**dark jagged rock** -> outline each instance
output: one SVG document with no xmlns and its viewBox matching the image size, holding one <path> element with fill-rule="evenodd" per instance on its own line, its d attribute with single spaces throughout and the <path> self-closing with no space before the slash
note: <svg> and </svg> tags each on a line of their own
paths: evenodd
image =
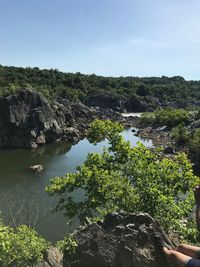
<svg viewBox="0 0 200 267">
<path fill-rule="evenodd" d="M 102 108 L 111 109 L 117 111 L 121 111 L 123 110 L 123 106 L 124 98 L 112 94 L 100 93 L 98 94 L 89 95 L 84 102 L 87 106 L 99 107 Z"/>
<path fill-rule="evenodd" d="M 6 97 L 0 97 L 0 148 L 4 147 L 17 148 L 15 147 L 35 148 L 39 145 L 51 142 L 64 140 L 70 142 L 75 143 L 85 136 L 86 130 L 91 121 L 98 118 L 101 119 L 111 119 L 117 121 L 124 122 L 125 119 L 118 113 L 110 109 L 105 109 L 96 107 L 90 108 L 81 103 L 71 103 L 66 99 L 58 99 L 52 103 L 50 103 L 38 92 L 31 90 L 23 89 L 25 90 L 18 90 L 16 94 Z"/>
<path fill-rule="evenodd" d="M 118 213 L 108 214 L 105 218 L 104 222 L 95 223 L 85 227 L 80 227 L 75 233 L 75 238 L 78 245 L 76 250 L 70 261 L 71 267 L 94 267 L 92 266 L 101 267 L 169 267 L 166 259 L 161 250 L 163 244 L 173 247 L 175 246 L 169 239 L 156 221 L 151 218 L 148 214 L 140 214 L 138 215 L 122 212 Z M 64 252 L 63 265 L 67 267 L 68 257 L 67 252 Z"/>
<path fill-rule="evenodd" d="M 129 96 L 121 96 L 105 93 L 98 93 L 100 94 L 89 95 L 84 102 L 87 106 L 94 107 L 99 107 L 105 109 L 111 109 L 116 111 L 125 112 L 123 111 L 130 112 L 138 112 L 151 111 L 156 107 L 162 106 L 161 105 L 158 99 L 156 98 L 151 97 L 141 98 L 137 96 L 127 97 Z"/>
<path fill-rule="evenodd" d="M 163 153 L 166 154 L 175 154 L 173 147 L 169 146 L 168 146 L 164 148 Z"/>
<path fill-rule="evenodd" d="M 0 98 L 0 147 L 37 147 L 38 144 L 43 144 L 55 140 L 60 137 L 63 133 L 63 129 L 65 125 L 69 123 L 72 119 L 69 112 L 62 106 L 57 106 L 51 107 L 46 99 L 40 94 L 34 91 L 30 90 L 20 90 L 14 95 Z M 66 119 L 66 113 L 68 116 L 68 122 Z"/>
<path fill-rule="evenodd" d="M 146 102 L 142 101 L 135 97 L 133 97 L 129 98 L 124 104 L 124 107 L 127 112 L 142 112 L 147 111 L 149 110 L 148 106 Z"/>
</svg>

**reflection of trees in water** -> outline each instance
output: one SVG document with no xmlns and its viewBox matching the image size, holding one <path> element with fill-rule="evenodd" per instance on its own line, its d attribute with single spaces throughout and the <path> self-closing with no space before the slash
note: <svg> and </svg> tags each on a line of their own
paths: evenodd
<svg viewBox="0 0 200 267">
<path fill-rule="evenodd" d="M 40 184 L 38 181 L 34 182 L 34 178 L 38 179 L 42 178 L 43 173 L 38 175 L 42 177 L 35 177 L 35 174 L 28 168 L 32 165 L 36 164 L 40 164 L 44 165 L 52 159 L 57 156 L 66 154 L 70 150 L 72 145 L 68 143 L 63 142 L 58 144 L 51 144 L 42 146 L 34 150 L 26 151 L 25 149 L 24 153 L 20 154 L 20 161 L 18 161 L 18 156 L 16 156 L 17 172 L 20 166 L 21 170 L 25 169 L 22 176 L 25 177 L 19 182 L 18 177 L 14 173 L 13 178 L 16 176 L 16 186 L 12 183 L 9 189 L 5 191 L 0 194 L 0 217 L 2 217 L 5 224 L 15 227 L 21 224 L 25 224 L 31 227 L 35 228 L 43 221 L 51 216 L 52 216 L 51 207 L 54 207 L 57 200 L 54 198 L 50 198 L 44 191 L 44 180 Z M 5 175 L 8 173 L 6 168 Z"/>
<path fill-rule="evenodd" d="M 70 151 L 72 144 L 70 143 L 63 142 L 61 143 L 56 143 L 42 146 L 36 149 L 32 150 L 32 153 L 33 157 L 37 157 L 42 155 L 45 154 L 50 154 L 52 156 L 56 156 L 63 155 Z"/>
<path fill-rule="evenodd" d="M 48 204 L 48 208 L 43 197 L 41 199 L 41 191 L 37 187 L 29 189 L 27 185 L 27 181 L 24 180 L 13 189 L 5 192 L 0 196 L 0 206 L 1 216 L 3 219 L 4 223 L 13 227 L 16 227 L 22 224 L 26 224 L 30 227 L 34 228 L 41 223 L 41 221 L 51 215 L 51 209 Z M 53 206 L 53 201 L 52 204 Z"/>
</svg>

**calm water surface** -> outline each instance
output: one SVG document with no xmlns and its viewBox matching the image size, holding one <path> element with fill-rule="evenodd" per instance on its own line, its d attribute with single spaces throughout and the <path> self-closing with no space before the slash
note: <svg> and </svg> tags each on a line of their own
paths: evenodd
<svg viewBox="0 0 200 267">
<path fill-rule="evenodd" d="M 48 185 L 51 178 L 57 176 L 61 176 L 68 172 L 74 172 L 77 166 L 82 164 L 89 152 L 101 152 L 104 146 L 107 146 L 107 142 L 102 142 L 95 146 L 91 144 L 85 139 L 75 145 L 63 144 L 52 144 L 46 145 L 38 149 L 34 150 L 17 149 L 13 150 L 0 150 L 0 208 L 4 222 L 11 225 L 15 225 L 23 223 L 31 225 L 35 225 L 36 230 L 47 239 L 53 242 L 63 238 L 66 233 L 71 231 L 77 227 L 79 222 L 75 219 L 71 225 L 67 225 L 67 220 L 63 217 L 62 213 L 51 213 L 51 208 L 55 206 L 56 202 L 56 197 L 49 197 L 44 190 L 46 185 Z M 134 136 L 130 129 L 122 131 L 122 135 L 134 145 L 139 141 L 143 143 L 147 146 L 152 146 L 152 141 L 142 140 L 138 137 Z M 38 164 L 42 164 L 45 171 L 38 175 L 32 172 L 29 167 Z M 76 198 L 81 197 L 77 191 Z"/>
</svg>

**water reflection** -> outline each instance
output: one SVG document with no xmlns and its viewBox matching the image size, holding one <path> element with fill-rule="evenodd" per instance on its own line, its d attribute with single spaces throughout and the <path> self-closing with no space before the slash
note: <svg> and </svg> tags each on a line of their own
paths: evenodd
<svg viewBox="0 0 200 267">
<path fill-rule="evenodd" d="M 71 149 L 72 145 L 72 144 L 64 142 L 60 143 L 55 143 L 50 145 L 46 145 L 38 148 L 39 149 L 32 150 L 33 156 L 34 158 L 35 156 L 38 157 L 39 155 L 48 154 L 53 156 L 57 156 L 65 154 Z"/>
<path fill-rule="evenodd" d="M 49 144 L 35 150 L 16 149 L 14 150 L 0 150 L 0 209 L 5 222 L 12 225 L 23 223 L 31 225 L 35 225 L 37 231 L 51 241 L 56 241 L 62 238 L 66 232 L 70 232 L 76 228 L 79 222 L 76 218 L 71 225 L 67 225 L 66 219 L 63 217 L 62 213 L 51 214 L 50 212 L 52 207 L 56 207 L 57 199 L 53 197 L 49 197 L 44 190 L 46 185 L 48 185 L 51 178 L 57 176 L 61 176 L 68 172 L 74 172 L 77 166 L 82 164 L 89 152 L 98 152 L 102 151 L 103 147 L 108 145 L 107 141 L 101 142 L 95 146 L 89 143 L 86 138 L 75 145 L 71 145 L 66 143 L 54 144 Z M 123 131 L 122 135 L 134 145 L 141 140 L 139 137 L 134 136 L 130 128 Z M 42 164 L 45 170 L 40 174 L 36 174 L 30 170 L 30 166 L 38 164 Z M 147 146 L 151 146 L 153 142 L 146 140 L 141 141 Z M 80 196 L 77 192 L 75 196 L 78 200 Z"/>
</svg>

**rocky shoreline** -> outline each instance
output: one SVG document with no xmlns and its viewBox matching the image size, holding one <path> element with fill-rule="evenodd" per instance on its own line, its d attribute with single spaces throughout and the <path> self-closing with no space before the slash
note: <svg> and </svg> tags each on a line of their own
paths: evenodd
<svg viewBox="0 0 200 267">
<path fill-rule="evenodd" d="M 167 126 L 157 127 L 153 127 L 149 125 L 145 125 L 141 124 L 140 117 L 124 116 L 120 113 L 111 109 L 96 107 L 89 107 L 80 102 L 71 102 L 67 99 L 63 98 L 56 99 L 50 102 L 41 94 L 31 89 L 22 89 L 24 90 L 19 90 L 13 95 L 5 97 L 0 97 L 0 148 L 37 148 L 37 147 L 48 143 L 59 142 L 65 142 L 75 144 L 86 136 L 89 125 L 93 120 L 97 119 L 118 121 L 123 124 L 125 128 L 136 127 L 138 130 L 133 134 L 145 139 L 151 139 L 154 147 L 164 147 L 164 154 L 172 154 L 176 151 L 180 150 L 173 141 L 170 136 L 170 130 Z M 194 127 L 193 122 L 192 127 Z"/>
<path fill-rule="evenodd" d="M 80 102 L 71 102 L 67 99 L 63 98 L 56 99 L 50 103 L 42 94 L 30 89 L 22 89 L 24 90 L 19 90 L 13 95 L 5 97 L 0 97 L 0 148 L 36 148 L 47 143 L 66 141 L 73 144 L 84 138 L 86 136 L 88 127 L 91 122 L 96 119 L 110 120 L 117 121 L 123 124 L 125 128 L 134 127 L 141 128 L 137 134 L 142 138 L 152 139 L 154 146 L 169 144 L 169 139 L 164 131 L 158 131 L 149 127 L 139 127 L 140 118 L 129 116 L 131 117 L 124 116 L 120 113 L 111 109 L 105 108 L 87 106 Z"/>
</svg>

